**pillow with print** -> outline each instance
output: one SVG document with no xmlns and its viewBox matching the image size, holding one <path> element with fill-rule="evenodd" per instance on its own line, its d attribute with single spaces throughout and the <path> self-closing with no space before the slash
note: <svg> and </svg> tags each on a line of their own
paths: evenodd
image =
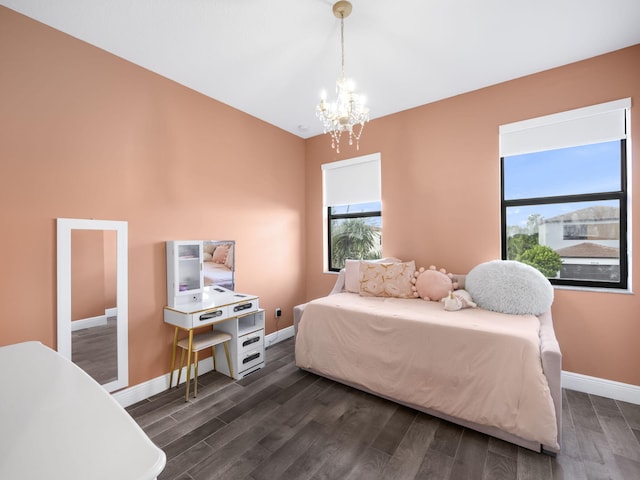
<svg viewBox="0 0 640 480">
<path fill-rule="evenodd" d="M 360 285 L 359 292 L 361 296 L 391 297 L 400 298 L 413 298 L 412 281 L 415 270 L 415 261 L 410 262 L 388 263 L 380 263 L 360 262 Z"/>
</svg>

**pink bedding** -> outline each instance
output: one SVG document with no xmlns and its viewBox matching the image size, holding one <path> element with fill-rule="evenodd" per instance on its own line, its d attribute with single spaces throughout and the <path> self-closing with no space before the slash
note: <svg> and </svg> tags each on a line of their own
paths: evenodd
<svg viewBox="0 0 640 480">
<path fill-rule="evenodd" d="M 472 422 L 497 428 L 522 438 L 558 449 L 557 426 L 554 405 L 540 360 L 539 318 L 532 315 L 507 315 L 479 309 L 469 309 L 453 312 L 444 311 L 441 303 L 414 299 L 364 297 L 351 293 L 339 293 L 312 301 L 306 307 L 298 327 L 296 342 L 296 363 L 299 367 L 354 384 L 389 398 Z"/>
</svg>

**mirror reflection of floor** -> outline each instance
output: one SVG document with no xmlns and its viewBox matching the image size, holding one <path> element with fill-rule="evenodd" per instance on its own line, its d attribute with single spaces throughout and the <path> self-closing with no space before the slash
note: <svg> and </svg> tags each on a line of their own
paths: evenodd
<svg viewBox="0 0 640 480">
<path fill-rule="evenodd" d="M 111 317 L 107 319 L 107 324 L 78 330 L 72 332 L 72 360 L 100 384 L 105 384 L 117 379 L 117 336 L 116 338 L 117 326 L 116 317 Z"/>
</svg>

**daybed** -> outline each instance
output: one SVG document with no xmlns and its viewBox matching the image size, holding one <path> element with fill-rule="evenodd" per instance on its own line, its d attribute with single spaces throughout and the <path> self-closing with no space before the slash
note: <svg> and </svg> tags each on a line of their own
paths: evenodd
<svg viewBox="0 0 640 480">
<path fill-rule="evenodd" d="M 555 336 L 550 309 L 538 315 L 518 315 L 502 313 L 482 308 L 468 308 L 457 311 L 445 311 L 441 302 L 412 298 L 365 296 L 345 288 L 345 270 L 342 270 L 330 295 L 294 308 L 296 366 L 300 368 L 535 451 L 554 454 L 560 451 L 561 413 L 561 353 Z M 531 295 L 529 286 L 523 285 L 524 290 L 510 289 L 518 295 Z M 464 287 L 465 276 L 457 276 L 458 287 Z M 518 282 L 506 277 L 510 285 Z M 492 279 L 497 276 L 489 270 Z"/>
</svg>

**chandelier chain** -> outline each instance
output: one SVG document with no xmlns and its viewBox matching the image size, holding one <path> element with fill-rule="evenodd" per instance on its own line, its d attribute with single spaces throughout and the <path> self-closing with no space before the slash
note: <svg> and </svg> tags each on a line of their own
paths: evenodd
<svg viewBox="0 0 640 480">
<path fill-rule="evenodd" d="M 341 14 L 341 75 L 343 79 L 345 76 L 345 66 L 344 68 L 345 63 L 344 44 L 344 14 Z"/>
</svg>

